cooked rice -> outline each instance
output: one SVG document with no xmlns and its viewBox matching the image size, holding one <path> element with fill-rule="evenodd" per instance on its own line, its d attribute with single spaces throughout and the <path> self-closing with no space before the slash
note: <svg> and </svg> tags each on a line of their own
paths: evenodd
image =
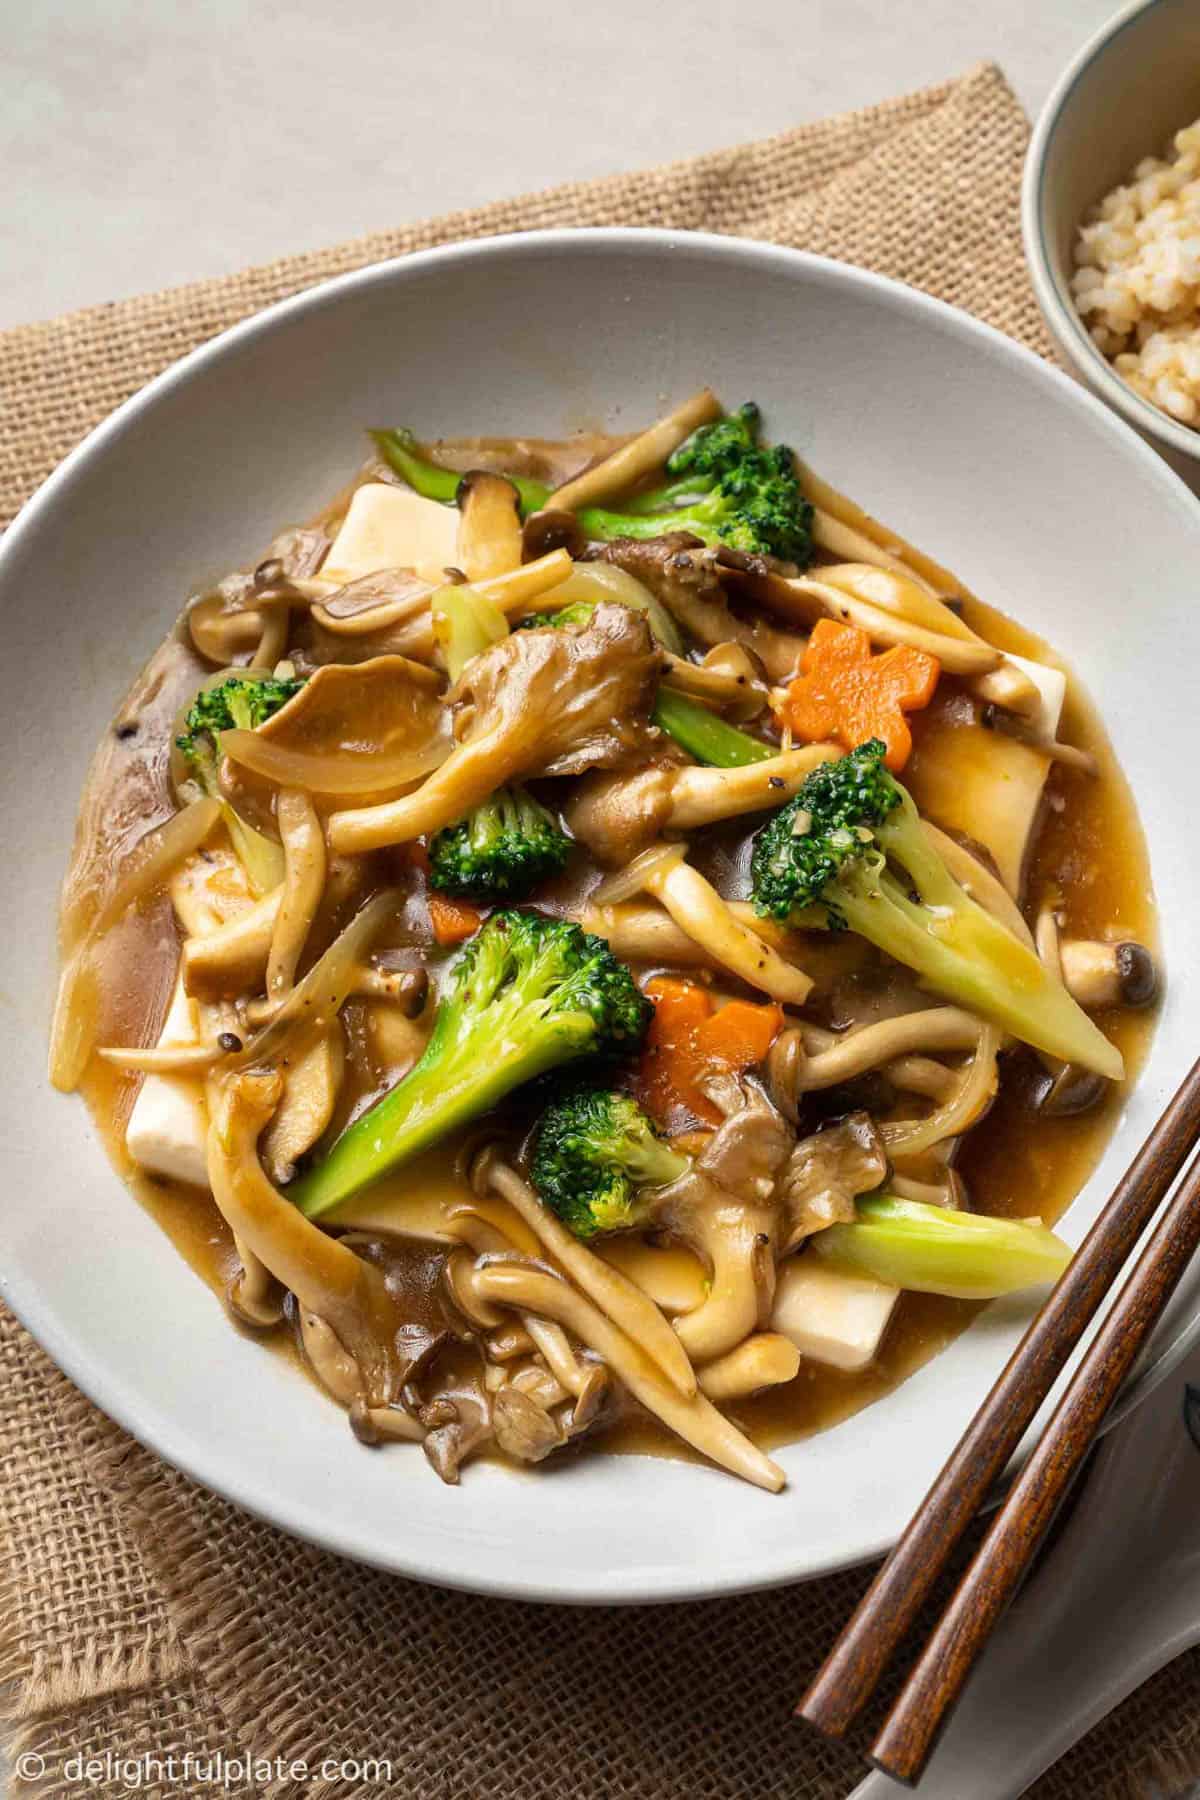
<svg viewBox="0 0 1200 1800">
<path fill-rule="evenodd" d="M 1200 125 L 1199 121 L 1176 133 L 1171 160 L 1147 158 L 1137 165 L 1130 182 L 1111 191 L 1092 209 L 1077 235 L 1072 293 L 1095 343 L 1121 376 L 1139 394 L 1179 421 L 1200 426 Z"/>
</svg>

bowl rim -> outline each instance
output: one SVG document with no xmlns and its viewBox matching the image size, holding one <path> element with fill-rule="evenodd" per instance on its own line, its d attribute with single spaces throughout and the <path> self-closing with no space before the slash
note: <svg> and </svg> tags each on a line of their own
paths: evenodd
<svg viewBox="0 0 1200 1800">
<path fill-rule="evenodd" d="M 634 258 L 697 252 L 754 271 L 775 269 L 875 292 L 903 315 L 929 318 L 985 355 L 1025 370 L 1083 419 L 1123 444 L 1125 454 L 1142 463 L 1152 480 L 1192 504 L 1187 487 L 1151 447 L 1078 382 L 1026 347 L 973 315 L 892 278 L 815 253 L 726 235 L 647 228 L 558 228 L 466 240 L 364 266 L 277 301 L 194 348 L 129 397 L 75 447 L 35 492 L 0 542 L 0 572 L 72 488 L 77 470 L 115 445 L 136 418 L 162 397 L 301 312 L 320 312 L 356 290 L 398 283 L 441 265 L 474 265 L 494 258 L 622 252 Z M 401 1542 L 382 1553 L 306 1510 L 303 1496 L 248 1484 L 214 1454 L 211 1436 L 191 1430 L 188 1421 L 148 1405 L 134 1382 L 93 1362 L 84 1339 L 43 1289 L 0 1267 L 0 1296 L 73 1383 L 124 1430 L 188 1477 L 270 1524 L 320 1548 L 433 1585 L 528 1601 L 572 1603 L 635 1604 L 713 1598 L 816 1578 L 882 1556 L 895 1541 L 892 1534 L 814 1559 L 802 1552 L 767 1570 L 677 1574 L 622 1587 L 610 1577 L 588 1583 L 514 1581 L 510 1571 L 462 1576 L 452 1562 L 410 1561 Z M 1110 1429 L 1175 1368 L 1200 1338 L 1200 1307 L 1167 1341 L 1154 1342 L 1108 1415 L 1104 1429 Z"/>
<path fill-rule="evenodd" d="M 1096 60 L 1130 27 L 1165 0 L 1132 0 L 1089 38 L 1065 69 L 1039 112 L 1025 160 L 1021 196 L 1021 225 L 1026 258 L 1036 298 L 1058 346 L 1105 401 L 1139 431 L 1157 439 L 1193 461 L 1200 460 L 1200 431 L 1178 422 L 1138 394 L 1116 372 L 1092 340 L 1076 308 L 1064 298 L 1044 228 L 1045 185 L 1050 152 L 1065 111 Z"/>
</svg>

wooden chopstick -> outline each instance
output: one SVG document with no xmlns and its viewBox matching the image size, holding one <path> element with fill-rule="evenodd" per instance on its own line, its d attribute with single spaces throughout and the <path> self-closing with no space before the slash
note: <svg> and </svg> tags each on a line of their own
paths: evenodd
<svg viewBox="0 0 1200 1800">
<path fill-rule="evenodd" d="M 888 1663 L 972 1518 L 989 1494 L 1148 1222 L 1169 1190 L 1200 1133 L 1200 1063 L 1198 1059 L 1145 1142 L 1040 1311 L 1029 1326 L 1001 1374 L 847 1624 L 795 1712 L 829 1737 L 841 1737 L 872 1695 Z"/>
<path fill-rule="evenodd" d="M 1073 1377 L 1063 1397 L 975 1555 L 871 1748 L 871 1762 L 900 1782 L 915 1784 L 979 1653 L 1010 1600 L 1090 1448 L 1107 1411 L 1200 1243 L 1200 1158 L 1195 1157 Z"/>
</svg>

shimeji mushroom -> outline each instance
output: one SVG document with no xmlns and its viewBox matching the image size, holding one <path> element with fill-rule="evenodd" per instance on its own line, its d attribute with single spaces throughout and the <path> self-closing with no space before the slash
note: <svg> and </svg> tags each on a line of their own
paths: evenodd
<svg viewBox="0 0 1200 1800">
<path fill-rule="evenodd" d="M 650 846 L 621 871 L 592 891 L 589 910 L 592 915 L 645 890 L 656 898 L 682 932 L 700 947 L 707 958 L 780 1002 L 802 1005 L 812 990 L 812 979 L 774 946 L 777 942 L 786 948 L 793 940 L 777 930 L 761 931 L 738 915 L 740 910 L 724 900 L 710 882 L 686 862 L 687 846 L 675 842 Z"/>
<path fill-rule="evenodd" d="M 722 1467 L 767 1490 L 777 1493 L 785 1484 L 784 1472 L 744 1437 L 699 1391 L 687 1399 L 661 1379 L 642 1347 L 565 1280 L 528 1257 L 490 1254 L 477 1260 L 470 1279 L 480 1300 L 556 1321 L 603 1360 L 642 1405 L 688 1443 Z"/>
<path fill-rule="evenodd" d="M 748 813 L 764 811 L 790 800 L 816 766 L 841 755 L 835 745 L 807 745 L 742 767 L 722 768 L 663 763 L 629 774 L 594 774 L 586 779 L 564 814 L 573 833 L 605 864 L 622 864 L 666 831 L 689 831 Z"/>
<path fill-rule="evenodd" d="M 1059 955 L 1064 983 L 1080 1005 L 1088 1009 L 1108 1007 L 1142 1008 L 1151 1004 L 1157 995 L 1158 978 L 1154 957 L 1142 944 L 1128 940 L 1111 943 L 1101 941 L 1064 938 L 1059 943 Z"/>
</svg>

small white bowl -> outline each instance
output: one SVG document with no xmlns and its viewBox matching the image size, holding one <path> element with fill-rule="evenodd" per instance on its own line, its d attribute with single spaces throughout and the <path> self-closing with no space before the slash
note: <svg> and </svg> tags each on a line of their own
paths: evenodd
<svg viewBox="0 0 1200 1800">
<path fill-rule="evenodd" d="M 1037 122 L 1025 166 L 1022 197 L 1022 224 L 1025 250 L 1035 292 L 1056 345 L 1082 379 L 1156 447 L 1191 486 L 1200 483 L 1200 432 L 1175 420 L 1136 393 L 1115 371 L 1094 343 L 1075 306 L 1070 289 L 1075 234 L 1088 208 L 1123 181 L 1146 155 L 1161 155 L 1175 132 L 1200 116 L 1200 7 L 1195 0 L 1136 0 L 1111 19 L 1081 50 L 1050 95 Z"/>
<path fill-rule="evenodd" d="M 862 270 L 759 243 L 649 231 L 561 231 L 461 244 L 359 271 L 279 305 L 199 349 L 132 399 L 68 458 L 0 543 L 0 746 L 6 778 L 0 884 L 0 1294 L 74 1381 L 121 1424 L 191 1476 L 276 1524 L 336 1551 L 424 1580 L 528 1599 L 608 1602 L 689 1598 L 789 1581 L 868 1558 L 893 1542 L 1021 1334 L 1031 1299 L 991 1305 L 937 1358 L 866 1412 L 779 1452 L 790 1486 L 774 1498 L 709 1468 L 648 1458 L 587 1457 L 543 1477 L 481 1464 L 447 1490 L 415 1449 L 361 1450 L 341 1414 L 287 1363 L 231 1329 L 222 1308 L 111 1171 L 82 1103 L 49 1091 L 43 1065 L 54 982 L 56 902 L 86 765 L 125 688 L 197 583 L 253 558 L 278 526 L 311 515 L 362 457 L 364 425 L 406 421 L 423 433 L 561 433 L 583 423 L 627 431 L 705 380 L 729 402 L 761 398 L 771 433 L 1065 653 L 1097 700 L 1138 801 L 1151 849 L 1169 980 L 1155 1040 L 1112 1143 L 1061 1227 L 1076 1244 L 1196 1055 L 1200 863 L 1191 786 L 1200 641 L 1200 509 L 1159 457 L 1074 381 L 967 315 Z M 1186 1277 L 1123 1404 L 1129 1405 L 1184 1354 L 1200 1305 L 1200 1263 Z"/>
</svg>

